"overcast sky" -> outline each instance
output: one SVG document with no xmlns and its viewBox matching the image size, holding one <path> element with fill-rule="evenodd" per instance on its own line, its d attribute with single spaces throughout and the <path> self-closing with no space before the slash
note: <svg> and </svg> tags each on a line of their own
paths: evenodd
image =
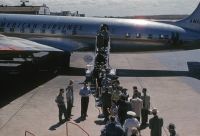
<svg viewBox="0 0 200 136">
<path fill-rule="evenodd" d="M 84 13 L 88 16 L 122 16 L 143 15 L 147 15 L 174 14 L 190 14 L 197 6 L 199 2 L 199 0 L 28 0 L 30 1 L 29 5 L 31 4 L 36 5 L 40 5 L 44 3 L 49 7 L 51 11 L 64 11 L 68 10 L 73 11 L 79 11 L 80 13 Z M 1 3 L 9 5 L 18 5 L 20 4 L 19 0 L 0 0 Z"/>
</svg>

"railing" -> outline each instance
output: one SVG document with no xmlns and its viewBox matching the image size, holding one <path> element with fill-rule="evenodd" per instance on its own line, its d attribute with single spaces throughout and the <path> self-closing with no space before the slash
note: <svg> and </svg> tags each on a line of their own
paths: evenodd
<svg viewBox="0 0 200 136">
<path fill-rule="evenodd" d="M 72 124 L 76 126 L 80 129 L 88 136 L 90 135 L 81 127 L 77 124 L 72 122 L 66 122 L 66 136 L 70 136 L 68 134 L 68 123 Z"/>
<path fill-rule="evenodd" d="M 25 131 L 25 136 L 31 135 L 32 136 L 37 136 L 32 133 L 28 131 Z"/>
</svg>

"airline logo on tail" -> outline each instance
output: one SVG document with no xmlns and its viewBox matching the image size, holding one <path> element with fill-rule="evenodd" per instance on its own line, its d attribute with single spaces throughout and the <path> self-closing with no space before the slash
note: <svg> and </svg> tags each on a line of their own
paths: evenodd
<svg viewBox="0 0 200 136">
<path fill-rule="evenodd" d="M 200 2 L 199 4 L 192 14 L 184 19 L 179 21 L 177 21 L 177 25 L 182 27 L 185 28 L 195 31 L 198 31 L 199 33 L 200 29 Z"/>
<path fill-rule="evenodd" d="M 190 23 L 199 24 L 200 24 L 200 19 L 192 19 L 191 18 Z"/>
</svg>

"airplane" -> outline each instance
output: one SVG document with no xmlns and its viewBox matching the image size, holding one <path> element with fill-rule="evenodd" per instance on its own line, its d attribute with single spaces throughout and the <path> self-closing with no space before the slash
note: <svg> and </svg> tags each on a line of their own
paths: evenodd
<svg viewBox="0 0 200 136">
<path fill-rule="evenodd" d="M 102 23 L 108 26 L 111 43 L 111 51 L 124 52 L 135 52 L 154 51 L 180 49 L 196 49 L 200 48 L 198 44 L 200 40 L 200 3 L 193 13 L 189 16 L 181 20 L 172 22 L 165 22 L 154 21 L 139 19 L 128 19 L 106 18 L 84 17 L 51 16 L 49 15 L 34 15 L 12 14 L 0 14 L 0 34 L 3 36 L 0 36 L 0 53 L 5 52 L 9 50 L 9 54 L 14 51 L 27 52 L 51 51 L 60 52 L 65 52 L 70 53 L 77 51 L 94 50 L 96 36 Z M 45 47 L 49 46 L 49 50 Z"/>
</svg>

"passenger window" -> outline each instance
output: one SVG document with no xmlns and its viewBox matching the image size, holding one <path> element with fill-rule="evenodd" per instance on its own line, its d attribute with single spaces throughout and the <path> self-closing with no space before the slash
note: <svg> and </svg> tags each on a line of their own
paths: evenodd
<svg viewBox="0 0 200 136">
<path fill-rule="evenodd" d="M 139 33 L 137 33 L 136 36 L 136 38 L 141 38 L 141 34 Z"/>
<path fill-rule="evenodd" d="M 152 39 L 153 37 L 152 33 L 151 35 L 150 33 L 148 36 L 148 39 Z"/>
<path fill-rule="evenodd" d="M 131 36 L 130 33 L 126 33 L 125 37 L 128 38 L 132 37 Z"/>
<path fill-rule="evenodd" d="M 164 35 L 162 34 L 160 34 L 159 39 L 164 39 Z"/>
</svg>

